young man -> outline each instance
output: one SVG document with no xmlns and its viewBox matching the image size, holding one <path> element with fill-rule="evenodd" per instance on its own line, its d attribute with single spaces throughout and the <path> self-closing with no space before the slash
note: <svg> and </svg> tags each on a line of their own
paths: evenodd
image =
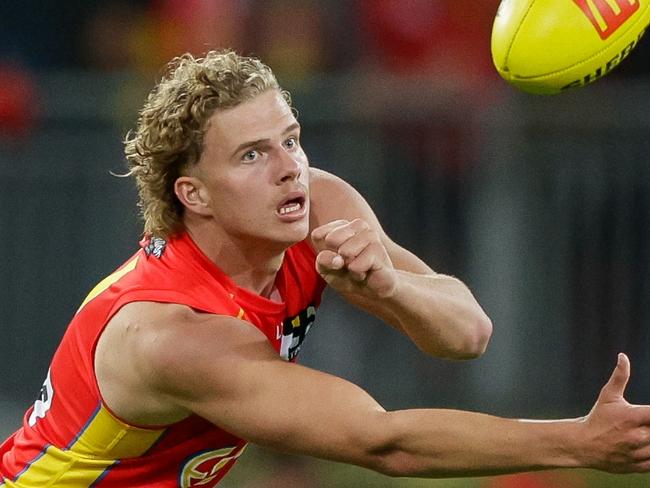
<svg viewBox="0 0 650 488">
<path fill-rule="evenodd" d="M 618 473 L 650 470 L 650 406 L 631 406 L 622 398 L 630 367 L 623 354 L 591 412 L 583 418 L 542 422 L 508 419 L 455 410 L 425 409 L 387 412 L 364 391 L 342 379 L 302 367 L 293 361 L 312 323 L 323 287 L 330 285 L 352 303 L 379 317 L 409 336 L 421 350 L 436 356 L 466 360 L 483 354 L 492 325 L 466 286 L 454 278 L 437 274 L 386 236 L 371 209 L 356 191 L 337 177 L 310 167 L 300 143 L 300 128 L 285 92 L 281 91 L 268 66 L 228 51 L 208 53 L 204 59 L 182 56 L 148 98 L 135 132 L 126 139 L 126 154 L 140 193 L 146 236 L 140 251 L 93 289 L 74 316 L 52 362 L 40 397 L 26 415 L 23 427 L 0 447 L 0 487 L 170 487 L 216 486 L 250 441 L 279 450 L 357 464 L 389 475 L 429 477 L 481 475 L 558 467 L 589 467 Z"/>
</svg>

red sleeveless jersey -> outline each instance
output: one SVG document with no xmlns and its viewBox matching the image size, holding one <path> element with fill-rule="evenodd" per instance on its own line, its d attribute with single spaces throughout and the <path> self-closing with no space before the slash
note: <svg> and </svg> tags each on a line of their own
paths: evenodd
<svg viewBox="0 0 650 488">
<path fill-rule="evenodd" d="M 39 398 L 25 414 L 23 426 L 0 447 L 0 488 L 39 488 L 45 486 L 60 488 L 214 487 L 228 471 L 242 452 L 247 442 L 194 415 L 172 425 L 145 428 L 128 424 L 110 412 L 101 399 L 94 371 L 94 352 L 97 341 L 106 324 L 123 305 L 137 300 L 184 304 L 203 312 L 238 317 L 255 325 L 285 360 L 294 360 L 305 336 L 312 325 L 325 283 L 315 270 L 315 253 L 306 240 L 287 249 L 276 283 L 283 302 L 272 301 L 239 287 L 200 251 L 187 233 L 166 241 L 155 238 L 143 243 L 143 248 L 115 272 L 99 283 L 90 293 L 73 318 L 54 356 Z"/>
</svg>

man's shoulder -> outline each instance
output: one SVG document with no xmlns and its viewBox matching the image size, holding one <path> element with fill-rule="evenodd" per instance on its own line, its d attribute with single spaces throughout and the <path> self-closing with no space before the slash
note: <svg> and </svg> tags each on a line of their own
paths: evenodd
<svg viewBox="0 0 650 488">
<path fill-rule="evenodd" d="M 311 230 L 327 222 L 341 218 L 340 215 L 344 214 L 346 206 L 351 202 L 351 195 L 355 192 L 353 188 L 341 178 L 324 170 L 312 167 L 310 170 L 310 184 Z"/>
<path fill-rule="evenodd" d="M 333 174 L 318 168 L 310 168 L 310 202 L 311 206 L 310 225 L 310 230 L 335 220 L 346 220 L 351 221 L 357 218 L 361 218 L 379 228 L 379 224 L 374 213 L 364 198 L 352 185 L 341 178 Z"/>
<path fill-rule="evenodd" d="M 188 305 L 177 303 L 168 303 L 149 301 L 135 301 L 125 305 L 111 318 L 110 325 L 114 328 L 137 331 L 139 335 L 160 337 L 164 335 L 190 335 L 192 330 L 208 326 L 214 328 L 215 332 L 226 332 L 232 330 L 232 327 L 224 327 L 222 331 L 222 326 L 241 321 L 229 315 L 206 312 L 195 309 Z"/>
<path fill-rule="evenodd" d="M 206 355 L 210 356 L 214 367 L 218 367 L 218 358 L 226 358 L 238 344 L 246 343 L 252 339 L 265 341 L 264 336 L 252 324 L 234 317 L 197 311 L 188 306 L 167 303 L 135 302 L 123 307 L 113 319 L 106 331 L 112 338 L 113 345 L 122 348 L 122 355 L 134 358 L 138 370 L 154 372 L 163 376 L 173 376 L 185 369 L 191 370 L 193 363 Z"/>
<path fill-rule="evenodd" d="M 95 361 L 98 385 L 108 406 L 124 420 L 138 425 L 169 424 L 185 418 L 191 412 L 166 399 L 169 392 L 180 393 L 186 388 L 194 388 L 192 380 L 201 375 L 200 362 L 223 372 L 227 371 L 229 354 L 241 344 L 251 341 L 250 337 L 252 332 L 258 341 L 260 334 L 247 324 L 232 317 L 200 312 L 182 304 L 147 302 L 131 302 L 119 310 L 106 327 L 98 343 Z"/>
<path fill-rule="evenodd" d="M 326 190 L 335 188 L 339 186 L 344 186 L 348 184 L 340 177 L 320 168 L 311 167 L 309 168 L 310 176 L 310 187 L 317 187 L 319 190 L 324 189 Z"/>
<path fill-rule="evenodd" d="M 135 301 L 126 304 L 116 313 L 111 321 L 114 322 L 137 323 L 144 324 L 153 323 L 162 324 L 168 322 L 176 323 L 180 321 L 184 322 L 186 321 L 191 322 L 197 314 L 189 306 L 179 303 L 167 303 L 152 301 Z"/>
<path fill-rule="evenodd" d="M 198 357 L 202 351 L 211 351 L 226 350 L 252 332 L 258 333 L 253 326 L 232 316 L 201 312 L 183 304 L 148 302 L 131 302 L 121 308 L 110 321 L 103 333 L 104 351 L 110 351 L 110 356 L 127 358 L 143 371 L 149 370 L 153 371 L 171 366 L 178 361 L 190 361 L 192 356 Z"/>
</svg>

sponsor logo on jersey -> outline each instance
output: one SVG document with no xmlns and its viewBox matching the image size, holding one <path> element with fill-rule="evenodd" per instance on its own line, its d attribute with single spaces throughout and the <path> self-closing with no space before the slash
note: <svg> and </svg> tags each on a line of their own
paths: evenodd
<svg viewBox="0 0 650 488">
<path fill-rule="evenodd" d="M 299 354 L 301 346 L 306 336 L 315 320 L 316 310 L 314 306 L 311 305 L 292 318 L 285 319 L 282 325 L 282 333 L 280 350 L 280 354 L 283 359 L 292 360 Z"/>
</svg>

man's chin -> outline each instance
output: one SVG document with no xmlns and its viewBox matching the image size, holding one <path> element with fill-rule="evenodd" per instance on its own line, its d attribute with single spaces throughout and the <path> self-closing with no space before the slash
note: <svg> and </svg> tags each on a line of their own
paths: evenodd
<svg viewBox="0 0 650 488">
<path fill-rule="evenodd" d="M 308 238 L 309 234 L 309 226 L 305 225 L 300 229 L 296 229 L 296 231 L 286 235 L 287 240 L 284 241 L 287 247 L 294 245 Z"/>
<path fill-rule="evenodd" d="M 290 229 L 285 229 L 281 232 L 274 233 L 274 235 L 258 236 L 257 240 L 261 243 L 264 242 L 264 247 L 275 249 L 278 252 L 282 252 L 294 245 L 308 238 L 309 234 L 309 226 L 307 225 L 301 226 Z"/>
</svg>

